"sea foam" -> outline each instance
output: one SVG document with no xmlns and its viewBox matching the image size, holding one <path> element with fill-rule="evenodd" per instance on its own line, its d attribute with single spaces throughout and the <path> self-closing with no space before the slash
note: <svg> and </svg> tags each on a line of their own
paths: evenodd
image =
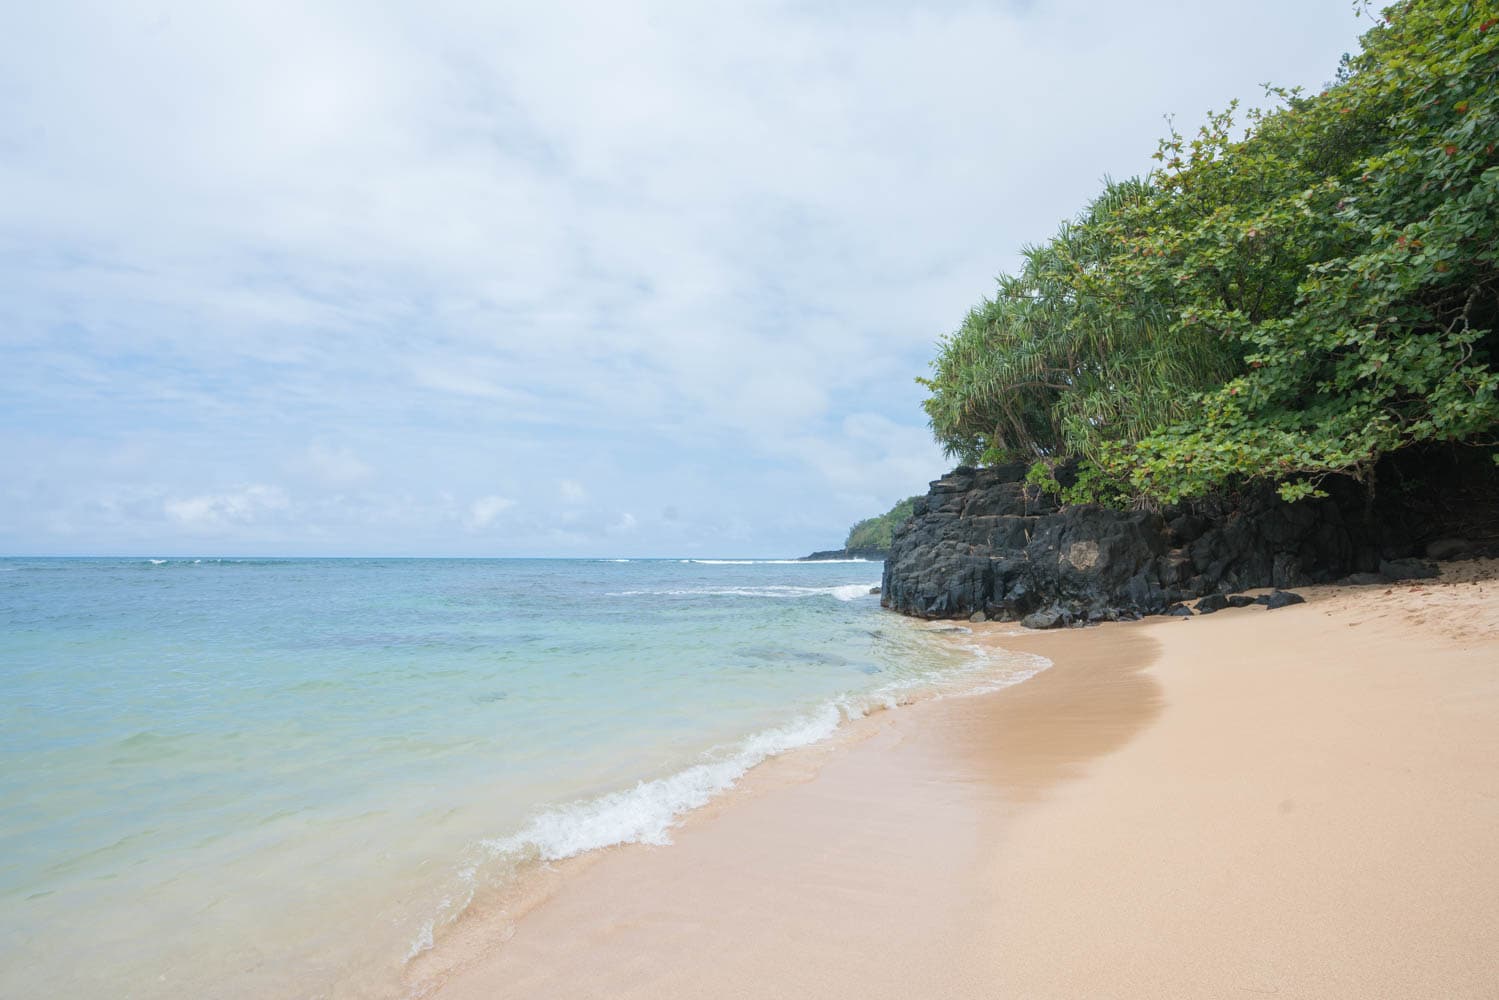
<svg viewBox="0 0 1499 1000">
<path fill-rule="evenodd" d="M 703 805 L 732 786 L 754 766 L 781 753 L 818 742 L 835 732 L 843 717 L 837 705 L 829 703 L 816 712 L 749 737 L 727 753 L 660 778 L 639 782 L 632 788 L 553 808 L 534 817 L 522 830 L 510 836 L 482 842 L 493 857 L 535 858 L 545 861 L 561 860 L 592 850 L 627 843 L 670 844 L 670 830 L 682 815 Z"/>
<path fill-rule="evenodd" d="M 789 751 L 814 744 L 832 735 L 846 718 L 865 715 L 869 706 L 852 706 L 839 699 L 783 725 L 759 731 L 736 744 L 707 753 L 703 761 L 660 778 L 640 781 L 630 788 L 550 808 L 532 817 L 516 834 L 480 841 L 480 855 L 457 873 L 464 887 L 461 899 L 445 896 L 432 917 L 423 922 L 407 950 L 406 962 L 434 947 L 437 930 L 461 918 L 475 897 L 483 869 L 495 865 L 511 869 L 529 862 L 556 862 L 599 849 L 631 843 L 670 845 L 672 830 L 683 817 L 731 788 L 756 765 Z"/>
<path fill-rule="evenodd" d="M 641 781 L 630 788 L 550 808 L 532 817 L 518 833 L 480 841 L 481 857 L 458 872 L 465 888 L 460 901 L 448 895 L 439 905 L 435 914 L 421 925 L 405 956 L 408 962 L 434 946 L 437 929 L 457 921 L 472 902 L 480 881 L 480 869 L 497 863 L 510 868 L 530 861 L 555 862 L 604 848 L 631 843 L 670 845 L 672 829 L 683 816 L 730 789 L 756 765 L 786 752 L 820 742 L 834 733 L 847 716 L 866 714 L 864 706 L 854 710 L 838 702 L 831 702 L 784 725 L 763 730 L 724 750 L 709 753 L 704 761 L 660 778 Z"/>
<path fill-rule="evenodd" d="M 870 583 L 849 584 L 823 587 L 812 587 L 785 585 L 722 587 L 674 588 L 651 590 L 631 590 L 610 592 L 605 596 L 616 597 L 658 596 L 667 597 L 740 597 L 765 598 L 801 598 L 819 596 L 831 596 L 841 601 L 849 601 L 862 597 L 870 596 L 871 590 L 878 585 L 877 581 Z"/>
<path fill-rule="evenodd" d="M 773 757 L 827 740 L 845 721 L 865 717 L 875 710 L 896 708 L 924 697 L 968 696 L 992 692 L 1025 681 L 1051 664 L 1044 656 L 992 650 L 979 644 L 959 645 L 968 656 L 967 667 L 900 678 L 859 695 L 839 696 L 784 725 L 762 730 L 731 746 L 708 752 L 703 761 L 660 778 L 637 782 L 634 787 L 553 807 L 533 816 L 516 834 L 480 841 L 482 857 L 459 873 L 466 888 L 461 901 L 445 897 L 434 916 L 423 924 L 408 950 L 407 961 L 434 946 L 436 930 L 459 919 L 475 897 L 481 868 L 498 863 L 510 870 L 527 862 L 557 862 L 599 849 L 628 844 L 670 845 L 672 831 L 685 816 L 733 788 L 750 770 Z"/>
<path fill-rule="evenodd" d="M 739 566 L 760 565 L 770 566 L 781 565 L 798 565 L 815 566 L 821 564 L 867 563 L 871 560 L 860 558 L 849 558 L 847 559 L 827 559 L 823 560 L 791 559 L 734 560 L 728 559 L 690 559 L 680 560 L 685 564 Z"/>
</svg>

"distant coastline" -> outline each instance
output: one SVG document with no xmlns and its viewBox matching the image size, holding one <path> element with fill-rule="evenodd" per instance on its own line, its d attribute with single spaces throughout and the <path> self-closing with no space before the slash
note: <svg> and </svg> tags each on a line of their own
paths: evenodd
<svg viewBox="0 0 1499 1000">
<path fill-rule="evenodd" d="M 828 561 L 864 561 L 877 562 L 885 560 L 888 555 L 888 550 L 868 548 L 851 550 L 845 548 L 819 551 L 800 557 L 799 561 L 807 562 Z"/>
<path fill-rule="evenodd" d="M 842 548 L 814 552 L 802 558 L 802 561 L 826 561 L 851 560 L 884 561 L 888 556 L 895 533 L 911 517 L 918 498 L 913 496 L 899 501 L 888 512 L 862 520 L 851 526 Z"/>
</svg>

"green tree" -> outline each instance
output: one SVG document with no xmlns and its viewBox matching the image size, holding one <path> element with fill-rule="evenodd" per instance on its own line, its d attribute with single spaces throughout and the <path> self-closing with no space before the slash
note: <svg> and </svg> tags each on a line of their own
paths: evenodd
<svg viewBox="0 0 1499 1000">
<path fill-rule="evenodd" d="M 1246 479 L 1271 478 L 1288 498 L 1316 492 L 1322 476 L 1340 473 L 1367 480 L 1381 456 L 1418 443 L 1492 444 L 1499 421 L 1499 160 L 1499 16 L 1494 3 L 1410 0 L 1390 8 L 1339 70 L 1337 83 L 1317 95 L 1270 88 L 1275 107 L 1248 113 L 1239 132 L 1236 106 L 1211 116 L 1190 140 L 1173 130 L 1156 151 L 1162 167 L 1143 180 L 1107 185 L 1103 196 L 1043 247 L 1028 249 L 1020 274 L 1000 278 L 998 296 L 982 303 L 941 346 L 925 403 L 936 436 L 950 453 L 970 461 L 1081 455 L 1113 494 L 1156 503 L 1197 495 Z"/>
<path fill-rule="evenodd" d="M 850 530 L 844 546 L 847 551 L 866 550 L 888 551 L 895 530 L 911 516 L 916 497 L 900 500 L 885 514 L 859 521 Z"/>
<path fill-rule="evenodd" d="M 970 312 L 957 332 L 944 340 L 931 378 L 920 380 L 931 392 L 924 404 L 937 436 L 949 454 L 970 462 L 1063 455 L 1098 457 L 1101 444 L 1122 438 L 1134 440 L 1193 412 L 1193 394 L 1216 384 L 1234 370 L 1240 353 L 1234 344 L 1204 338 L 1171 324 L 1172 297 L 1108 282 L 1110 267 L 1149 231 L 1143 224 L 1161 212 L 1161 191 L 1145 181 L 1107 184 L 1105 193 L 1047 243 L 1026 248 L 1021 273 L 999 278 L 998 294 Z"/>
</svg>

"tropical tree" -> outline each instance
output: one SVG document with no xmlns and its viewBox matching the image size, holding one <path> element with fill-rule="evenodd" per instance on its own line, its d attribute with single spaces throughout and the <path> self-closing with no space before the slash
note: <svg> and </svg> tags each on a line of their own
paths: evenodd
<svg viewBox="0 0 1499 1000">
<path fill-rule="evenodd" d="M 970 312 L 957 332 L 944 340 L 931 377 L 919 380 L 932 392 L 924 404 L 937 436 L 950 454 L 970 462 L 1068 455 L 1095 457 L 1103 442 L 1141 437 L 1160 426 L 1189 416 L 1193 394 L 1217 383 L 1234 370 L 1239 354 L 1233 345 L 1196 336 L 1170 324 L 1170 299 L 1101 281 L 1116 258 L 1144 233 L 1136 227 L 1154 210 L 1161 193 L 1144 180 L 1108 184 L 1104 193 L 1046 244 L 1026 248 L 1021 273 L 1000 278 L 997 294 Z"/>
<path fill-rule="evenodd" d="M 1210 117 L 1190 141 L 1173 130 L 1156 151 L 1161 167 L 1145 179 L 1106 185 L 1103 195 L 1048 242 L 1025 252 L 1023 266 L 941 343 L 925 405 L 938 441 L 963 460 L 1083 458 L 1110 493 L 1146 502 L 1174 501 L 1248 479 L 1269 478 L 1290 498 L 1316 492 L 1323 476 L 1340 473 L 1368 481 L 1382 456 L 1412 445 L 1444 441 L 1490 447 L 1499 418 L 1499 160 L 1499 17 L 1494 3 L 1412 0 L 1390 7 L 1324 92 L 1269 89 L 1275 105 L 1236 122 L 1237 105 Z"/>
</svg>

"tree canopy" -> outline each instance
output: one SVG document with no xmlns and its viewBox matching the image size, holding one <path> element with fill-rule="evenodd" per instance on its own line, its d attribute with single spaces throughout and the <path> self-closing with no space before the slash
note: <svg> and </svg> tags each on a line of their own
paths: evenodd
<svg viewBox="0 0 1499 1000">
<path fill-rule="evenodd" d="M 1415 444 L 1451 442 L 1493 447 L 1499 419 L 1499 3 L 1408 0 L 1388 8 L 1338 69 L 1336 82 L 1317 94 L 1266 87 L 1273 107 L 1240 114 L 1237 104 L 1211 116 L 1190 140 L 1173 129 L 1156 151 L 1160 166 L 1144 179 L 1106 183 L 1102 194 L 1047 242 L 1027 249 L 1019 273 L 1000 277 L 996 294 L 978 305 L 940 345 L 924 404 L 939 443 L 963 461 L 1042 460 L 1076 456 L 1113 497 L 1169 503 L 1249 479 L 1272 479 L 1289 499 L 1314 493 L 1329 473 L 1367 479 L 1381 457 Z"/>
<path fill-rule="evenodd" d="M 861 520 L 851 528 L 844 546 L 846 551 L 888 551 L 895 529 L 911 516 L 916 497 L 900 500 L 885 514 Z"/>
</svg>

